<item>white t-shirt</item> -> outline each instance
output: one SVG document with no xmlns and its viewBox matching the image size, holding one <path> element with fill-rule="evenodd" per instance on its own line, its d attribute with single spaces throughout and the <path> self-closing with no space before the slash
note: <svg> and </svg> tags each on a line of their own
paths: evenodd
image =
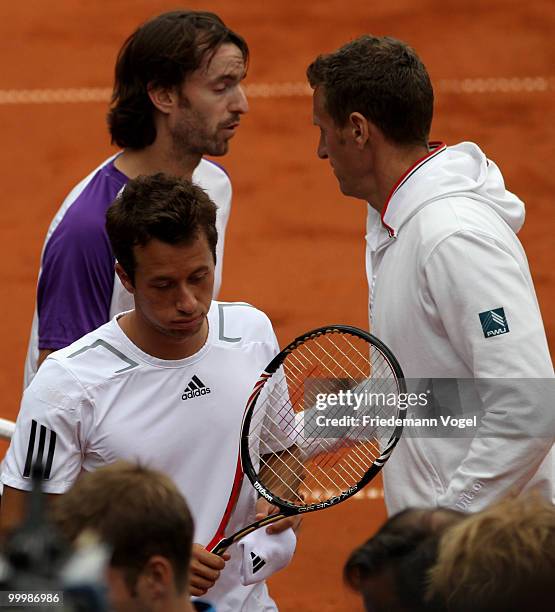
<svg viewBox="0 0 555 612">
<path fill-rule="evenodd" d="M 162 360 L 144 353 L 123 333 L 116 318 L 65 348 L 49 356 L 24 394 L 14 436 L 4 462 L 2 483 L 17 489 L 31 490 L 30 467 L 39 457 L 45 467 L 44 492 L 65 493 L 83 471 L 91 471 L 120 459 L 137 462 L 168 474 L 175 482 L 190 506 L 195 522 L 195 542 L 207 545 L 214 537 L 222 520 L 236 475 L 241 423 L 247 400 L 261 372 L 279 350 L 270 321 L 262 312 L 246 304 L 212 302 L 208 317 L 209 333 L 205 345 L 193 356 L 177 361 Z M 263 583 L 243 588 L 239 581 L 240 554 L 232 556 L 215 587 L 208 592 L 207 599 L 215 604 L 219 612 L 225 611 L 275 609 Z M 254 520 L 255 491 L 245 477 L 239 499 L 231 516 L 226 536 Z"/>
</svg>

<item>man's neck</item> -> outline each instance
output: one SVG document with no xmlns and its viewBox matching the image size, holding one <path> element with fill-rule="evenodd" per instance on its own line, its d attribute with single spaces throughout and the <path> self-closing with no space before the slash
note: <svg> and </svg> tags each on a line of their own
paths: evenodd
<svg viewBox="0 0 555 612">
<path fill-rule="evenodd" d="M 195 608 L 190 599 L 190 595 L 184 595 L 176 596 L 159 601 L 151 610 L 151 612 L 195 612 Z"/>
<path fill-rule="evenodd" d="M 388 145 L 378 148 L 375 154 L 373 162 L 373 166 L 375 170 L 372 174 L 373 181 L 368 186 L 367 195 L 367 200 L 371 206 L 381 213 L 386 205 L 393 189 L 403 175 L 415 164 L 421 159 L 426 156 L 429 151 L 428 147 L 423 146 L 402 148 L 394 145 Z"/>
<path fill-rule="evenodd" d="M 185 595 L 187 596 L 182 596 L 177 599 L 175 608 L 168 608 L 168 612 L 195 612 L 195 608 L 193 604 L 190 599 L 190 595 Z"/>
<path fill-rule="evenodd" d="M 135 178 L 140 175 L 152 175 L 160 172 L 190 180 L 202 157 L 200 154 L 184 154 L 178 155 L 169 147 L 164 144 L 158 138 L 153 144 L 141 149 L 125 149 L 122 154 L 117 157 L 114 163 L 117 169 L 131 179 Z"/>
</svg>

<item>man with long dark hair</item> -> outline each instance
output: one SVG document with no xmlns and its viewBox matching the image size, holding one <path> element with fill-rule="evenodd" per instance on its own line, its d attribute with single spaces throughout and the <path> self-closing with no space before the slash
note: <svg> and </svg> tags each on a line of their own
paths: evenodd
<svg viewBox="0 0 555 612">
<path fill-rule="evenodd" d="M 248 46 L 242 37 L 231 30 L 213 13 L 180 10 L 161 14 L 139 27 L 124 43 L 117 58 L 112 104 L 107 120 L 113 143 L 123 151 L 105 161 L 70 192 L 51 224 L 43 250 L 37 294 L 37 301 L 25 369 L 25 387 L 31 381 L 39 365 L 50 352 L 64 347 L 106 322 L 115 314 L 132 307 L 131 297 L 114 275 L 114 259 L 104 227 L 105 210 L 130 178 L 162 172 L 191 180 L 205 190 L 218 207 L 217 220 L 218 240 L 214 292 L 216 297 L 221 281 L 225 230 L 231 206 L 231 183 L 225 171 L 217 165 L 204 159 L 203 155 L 221 156 L 225 154 L 242 116 L 249 108 L 241 85 L 249 59 Z"/>
</svg>

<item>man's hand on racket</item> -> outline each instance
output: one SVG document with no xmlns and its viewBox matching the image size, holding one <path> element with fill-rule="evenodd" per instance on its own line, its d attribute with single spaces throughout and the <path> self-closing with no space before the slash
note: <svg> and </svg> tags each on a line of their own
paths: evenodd
<svg viewBox="0 0 555 612">
<path fill-rule="evenodd" d="M 202 596 L 215 584 L 225 566 L 225 562 L 231 558 L 227 552 L 220 556 L 207 551 L 204 546 L 194 543 L 192 549 L 192 558 L 190 568 L 190 576 L 189 580 L 190 592 L 191 596 Z"/>
<path fill-rule="evenodd" d="M 284 518 L 270 525 L 266 529 L 267 534 L 277 534 L 291 527 L 296 533 L 302 521 L 302 517 L 299 515 L 295 515 Z M 255 520 L 260 520 L 270 515 L 275 514 L 280 512 L 280 509 L 263 498 L 259 498 L 256 504 L 256 513 Z"/>
</svg>

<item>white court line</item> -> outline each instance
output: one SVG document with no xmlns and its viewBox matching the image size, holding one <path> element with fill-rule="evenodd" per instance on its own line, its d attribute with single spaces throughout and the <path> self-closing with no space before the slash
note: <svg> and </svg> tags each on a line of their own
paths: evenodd
<svg viewBox="0 0 555 612">
<path fill-rule="evenodd" d="M 551 90 L 555 90 L 555 77 L 530 77 L 518 78 L 514 77 L 512 78 L 480 78 L 456 80 L 443 79 L 438 82 L 439 87 L 437 89 L 442 93 L 522 93 L 545 92 Z"/>
<path fill-rule="evenodd" d="M 0 105 L 21 104 L 52 104 L 67 103 L 98 102 L 107 103 L 110 99 L 112 90 L 109 88 L 64 88 L 60 89 L 16 89 L 0 90 Z"/>
<path fill-rule="evenodd" d="M 383 488 L 377 487 L 367 486 L 353 495 L 352 499 L 359 500 L 380 500 L 384 499 L 384 493 Z M 305 501 L 315 503 L 319 501 L 322 497 L 329 498 L 335 494 L 329 490 L 316 489 L 310 492 L 305 492 Z"/>
<path fill-rule="evenodd" d="M 373 500 L 384 499 L 384 493 L 383 488 L 367 486 L 354 495 L 352 499 L 359 500 Z"/>
<path fill-rule="evenodd" d="M 488 78 L 446 79 L 438 80 L 434 86 L 436 93 L 473 94 L 483 94 L 538 93 L 555 91 L 555 77 L 513 77 L 511 78 Z M 99 88 L 17 89 L 0 89 L 0 105 L 41 104 L 90 103 L 108 103 L 111 96 L 111 88 L 107 87 Z M 245 85 L 246 94 L 251 98 L 271 98 L 304 97 L 312 95 L 312 90 L 305 81 L 299 82 L 265 83 L 253 83 Z"/>
</svg>

